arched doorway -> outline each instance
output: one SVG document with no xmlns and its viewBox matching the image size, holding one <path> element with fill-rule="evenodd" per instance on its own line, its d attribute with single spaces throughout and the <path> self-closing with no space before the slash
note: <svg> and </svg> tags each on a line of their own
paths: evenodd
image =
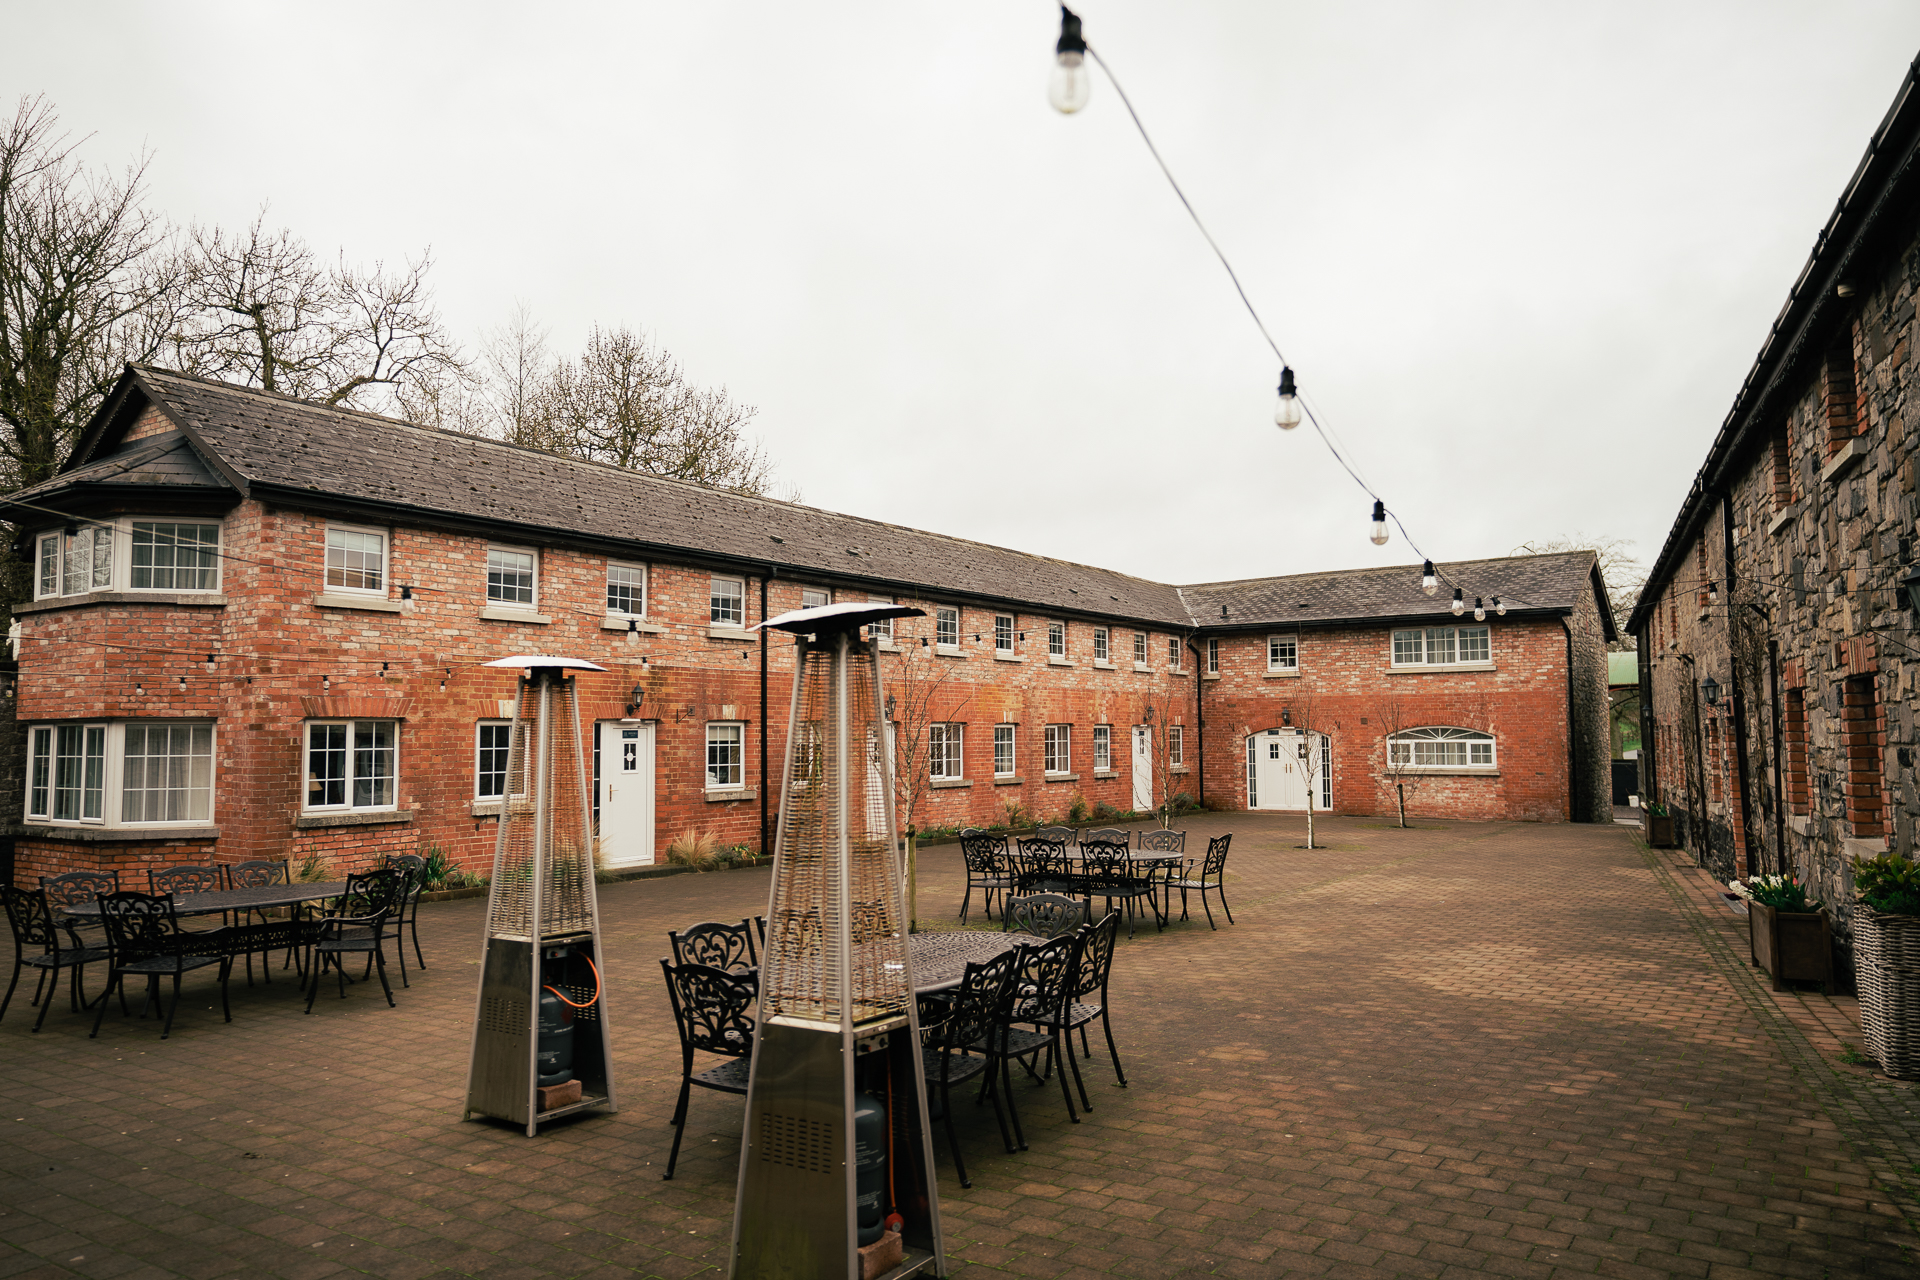
<svg viewBox="0 0 1920 1280">
<path fill-rule="evenodd" d="M 1282 727 L 1251 733 L 1246 740 L 1248 809 L 1299 811 L 1326 811 L 1331 809 L 1331 761 L 1330 738 L 1323 734 Z"/>
</svg>

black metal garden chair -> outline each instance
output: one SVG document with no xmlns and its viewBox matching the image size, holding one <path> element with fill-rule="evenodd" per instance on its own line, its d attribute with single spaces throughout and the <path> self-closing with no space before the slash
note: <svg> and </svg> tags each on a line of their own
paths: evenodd
<svg viewBox="0 0 1920 1280">
<path fill-rule="evenodd" d="M 728 972 L 737 977 L 756 978 L 759 964 L 756 932 L 763 941 L 764 935 L 753 919 L 744 919 L 736 926 L 711 921 L 694 925 L 681 932 L 669 931 L 668 935 L 673 958 L 676 963 L 708 966 Z"/>
<path fill-rule="evenodd" d="M 168 896 L 220 891 L 226 887 L 226 876 L 222 867 L 216 864 L 195 865 L 186 864 L 167 868 L 150 870 L 148 874 L 150 894 Z"/>
<path fill-rule="evenodd" d="M 1060 1031 L 1084 1108 L 1089 1111 L 1093 1108 L 1072 1047 L 1072 1031 L 1080 1030 L 1083 1053 L 1090 1058 L 1085 1028 L 1095 1019 L 1101 1021 L 1118 1083 L 1125 1088 L 1127 1084 L 1110 1026 L 1108 984 L 1117 941 L 1119 914 L 1111 911 L 1103 919 L 1080 930 L 1073 973 L 1069 981 L 1067 997 L 1057 1018 L 1036 1020 L 1035 1025 L 1044 1031 Z M 1097 1004 L 1088 998 L 1098 995 Z"/>
<path fill-rule="evenodd" d="M 968 919 L 971 893 L 977 888 L 982 891 L 984 912 L 989 920 L 993 914 L 993 899 L 996 893 L 1004 898 L 1014 885 L 1015 879 L 1005 836 L 992 835 L 977 829 L 967 829 L 960 832 L 960 842 L 967 875 L 966 888 L 960 915 L 963 924 Z"/>
<path fill-rule="evenodd" d="M 1134 861 L 1122 845 L 1100 842 L 1089 842 L 1082 845 L 1083 880 L 1080 887 L 1091 913 L 1091 903 L 1096 898 L 1104 900 L 1109 912 L 1117 900 L 1125 907 L 1130 939 L 1134 933 L 1135 904 L 1144 899 L 1154 915 L 1157 929 L 1161 927 L 1160 911 L 1154 902 L 1155 891 L 1151 869 Z"/>
<path fill-rule="evenodd" d="M 1182 920 L 1187 919 L 1188 892 L 1199 891 L 1211 928 L 1217 929 L 1207 902 L 1207 893 L 1218 894 L 1230 924 L 1234 921 L 1223 892 L 1224 868 L 1232 834 L 1227 834 L 1209 840 L 1208 848 L 1197 874 L 1194 869 L 1194 860 L 1189 859 L 1185 874 L 1167 881 L 1168 889 L 1179 888 L 1182 898 Z"/>
<path fill-rule="evenodd" d="M 1124 849 L 1130 847 L 1133 833 L 1128 830 L 1114 827 L 1087 828 L 1080 832 L 1079 841 L 1082 848 L 1091 843 L 1117 844 Z"/>
<path fill-rule="evenodd" d="M 403 986 L 409 986 L 406 962 L 406 935 L 410 934 L 419 968 L 426 969 L 417 931 L 417 915 L 420 897 L 425 888 L 426 858 L 416 854 L 397 854 L 386 857 L 385 866 L 402 874 L 404 881 L 392 920 L 397 953 L 403 978 Z"/>
<path fill-rule="evenodd" d="M 1078 830 L 1071 826 L 1059 825 L 1040 826 L 1035 829 L 1032 838 L 1054 841 L 1070 845 L 1078 842 Z"/>
<path fill-rule="evenodd" d="M 1087 909 L 1081 901 L 1056 894 L 1034 894 L 1010 898 L 1004 903 L 1003 922 L 1007 930 L 1025 933 L 1039 938 L 1050 939 L 1072 932 L 1088 921 Z"/>
<path fill-rule="evenodd" d="M 1021 894 L 1051 893 L 1068 894 L 1074 892 L 1077 882 L 1069 845 L 1066 841 L 1036 837 L 1019 840 L 1014 878 L 1016 891 Z"/>
<path fill-rule="evenodd" d="M 1022 945 L 1015 950 L 1015 970 L 1006 988 L 991 1045 L 1000 1059 L 1009 1110 L 1022 1150 L 1026 1147 L 1010 1085 L 1009 1063 L 1018 1059 L 1037 1083 L 1043 1083 L 1057 1065 L 1060 1069 L 1062 1094 L 1071 1122 L 1079 1123 L 1061 1057 L 1063 1022 L 1080 941 L 1076 933 L 1069 933 L 1032 945 Z M 1044 1031 L 1027 1031 L 1027 1024 L 1043 1025 Z"/>
<path fill-rule="evenodd" d="M 404 886 L 404 878 L 399 871 L 384 868 L 347 877 L 345 892 L 333 904 L 332 912 L 309 922 L 305 934 L 309 941 L 309 997 L 305 1012 L 311 1014 L 320 982 L 329 966 L 336 971 L 340 999 L 345 997 L 345 986 L 350 980 L 345 971 L 345 958 L 350 955 L 365 955 L 377 973 L 389 1007 L 397 1007 L 385 971 L 384 944 Z"/>
<path fill-rule="evenodd" d="M 170 896 L 125 891 L 102 895 L 98 900 L 112 951 L 109 984 L 98 1000 L 99 1010 L 89 1038 L 98 1036 L 109 996 L 120 991 L 124 1010 L 124 981 L 129 975 L 147 979 L 147 1005 L 160 1005 L 160 977 L 172 976 L 173 1002 L 167 1007 L 161 1039 L 167 1039 L 180 1002 L 181 982 L 184 974 L 217 964 L 224 1021 L 232 1022 L 227 990 L 232 956 L 220 953 L 220 931 L 192 932 L 181 928 Z"/>
<path fill-rule="evenodd" d="M 758 997 L 756 983 L 711 965 L 672 962 L 663 957 L 661 963 L 682 1047 L 682 1082 L 672 1120 L 675 1132 L 664 1180 L 672 1180 L 685 1127 L 692 1087 L 696 1086 L 724 1093 L 746 1095 Z M 697 1073 L 694 1069 L 695 1051 L 721 1055 L 725 1061 Z"/>
<path fill-rule="evenodd" d="M 76 871 L 40 879 L 40 886 L 46 893 L 49 906 L 57 913 L 68 907 L 93 904 L 99 896 L 120 891 L 120 880 L 118 871 L 97 872 Z M 87 946 L 105 948 L 106 940 L 103 921 L 94 919 L 70 921 L 71 927 Z"/>
<path fill-rule="evenodd" d="M 1156 888 L 1156 908 L 1163 923 L 1170 918 L 1170 896 L 1166 891 L 1168 881 L 1173 879 L 1183 866 L 1186 832 L 1152 827 L 1137 833 L 1132 857 Z"/>
<path fill-rule="evenodd" d="M 0 999 L 0 1019 L 9 1005 L 24 967 L 37 970 L 36 986 L 32 1002 L 40 1008 L 31 1030 L 39 1032 L 58 989 L 61 969 L 70 970 L 70 1001 L 74 1013 L 83 1009 L 82 976 L 88 963 L 111 961 L 111 952 L 107 947 L 87 945 L 70 923 L 57 918 L 44 890 L 29 890 L 0 886 L 0 892 L 15 943 L 14 967 L 5 997 Z"/>
<path fill-rule="evenodd" d="M 963 1187 L 970 1187 L 954 1125 L 953 1093 L 955 1089 L 986 1073 L 982 1095 L 991 1098 L 1005 1148 L 1010 1154 L 1017 1150 L 1000 1097 L 1003 1072 L 997 1076 L 994 1069 L 1003 1062 L 993 1051 L 998 1031 L 997 1019 L 1006 1001 L 1006 988 L 1018 961 L 1012 950 L 983 963 L 968 962 L 960 985 L 948 993 L 939 1024 L 927 1030 L 923 1053 L 923 1068 L 929 1095 L 938 1097 L 957 1174 Z"/>
<path fill-rule="evenodd" d="M 227 889 L 263 888 L 291 883 L 291 869 L 289 860 L 272 860 L 256 859 L 223 866 Z M 245 926 L 252 923 L 257 914 L 263 923 L 267 918 L 264 911 L 245 909 L 237 912 L 233 923 Z M 282 968 L 291 966 L 298 957 L 298 947 L 289 945 Z M 251 962 L 254 952 L 250 950 L 244 953 L 248 985 L 253 983 Z M 271 967 L 266 954 L 262 951 L 264 979 L 271 982 Z"/>
</svg>

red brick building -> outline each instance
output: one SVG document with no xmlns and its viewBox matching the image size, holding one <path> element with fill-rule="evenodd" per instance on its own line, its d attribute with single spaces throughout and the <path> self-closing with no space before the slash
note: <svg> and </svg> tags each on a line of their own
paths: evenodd
<svg viewBox="0 0 1920 1280">
<path fill-rule="evenodd" d="M 925 608 L 882 642 L 901 756 L 926 783 L 913 817 L 923 827 L 1064 816 L 1076 804 L 1143 810 L 1183 792 L 1212 806 L 1388 811 L 1403 780 L 1417 814 L 1550 820 L 1606 818 L 1605 643 L 1613 629 L 1589 553 L 1442 565 L 1443 577 L 1507 605 L 1480 621 L 1422 593 L 1412 567 L 1175 588 L 1098 568 L 631 472 L 143 367 L 127 372 L 55 480 L 5 499 L 34 566 L 35 600 L 18 607 L 18 785 L 11 789 L 17 877 L 88 866 L 142 866 L 316 855 L 340 869 L 385 851 L 441 849 L 463 866 L 485 866 L 497 821 L 513 675 L 480 665 L 508 653 L 559 652 L 608 667 L 580 677 L 606 861 L 638 865 L 687 828 L 761 848 L 774 818 L 764 776 L 779 769 L 792 655 L 782 636 L 747 630 L 768 616 L 826 600 L 891 599 Z"/>
</svg>

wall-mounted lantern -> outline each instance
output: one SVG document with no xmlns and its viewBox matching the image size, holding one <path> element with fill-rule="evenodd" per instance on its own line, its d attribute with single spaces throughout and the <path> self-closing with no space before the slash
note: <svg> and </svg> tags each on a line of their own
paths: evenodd
<svg viewBox="0 0 1920 1280">
<path fill-rule="evenodd" d="M 1282 722 L 1283 726 L 1291 727 L 1291 713 L 1290 709 L 1283 709 L 1282 714 Z"/>
<path fill-rule="evenodd" d="M 1720 684 L 1709 674 L 1701 684 L 1701 691 L 1708 705 L 1713 706 L 1717 705 L 1721 688 Z"/>
</svg>

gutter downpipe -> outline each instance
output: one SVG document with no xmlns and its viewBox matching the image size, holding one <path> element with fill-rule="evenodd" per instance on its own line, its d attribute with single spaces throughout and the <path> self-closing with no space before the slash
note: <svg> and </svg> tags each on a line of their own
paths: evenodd
<svg viewBox="0 0 1920 1280">
<path fill-rule="evenodd" d="M 1742 823 L 1742 843 L 1748 875 L 1754 874 L 1757 868 L 1753 855 L 1753 836 L 1752 805 L 1750 796 L 1749 759 L 1745 706 L 1739 674 L 1735 640 L 1737 613 L 1735 602 L 1736 577 L 1730 491 L 1722 491 L 1721 506 L 1724 562 L 1727 580 L 1729 666 L 1736 758 L 1740 791 L 1739 798 Z"/>
<path fill-rule="evenodd" d="M 1777 639 L 1768 640 L 1770 690 L 1772 710 L 1773 765 L 1774 785 L 1774 818 L 1776 837 L 1776 874 L 1787 874 L 1787 846 L 1785 838 L 1785 801 L 1783 785 L 1783 736 L 1782 713 L 1779 685 L 1779 645 Z"/>
<path fill-rule="evenodd" d="M 1197 753 L 1199 761 L 1199 791 L 1198 800 L 1202 807 L 1206 805 L 1205 788 L 1205 774 L 1207 757 L 1205 750 L 1205 720 L 1202 702 L 1205 680 L 1204 654 L 1189 637 L 1184 643 L 1194 657 Z"/>
<path fill-rule="evenodd" d="M 1565 677 L 1566 687 L 1568 776 L 1567 813 L 1569 822 L 1575 821 L 1575 789 L 1577 785 L 1576 748 L 1572 649 L 1573 633 L 1568 617 L 1561 616 L 1565 641 L 1566 662 Z"/>
<path fill-rule="evenodd" d="M 1639 698 L 1640 744 L 1639 789 L 1643 819 L 1649 798 L 1658 802 L 1657 761 L 1654 741 L 1657 718 L 1653 710 L 1650 625 L 1641 631 L 1636 638 L 1638 655 L 1637 692 Z"/>
<path fill-rule="evenodd" d="M 759 798 L 760 854 L 764 857 L 772 851 L 769 831 L 769 799 L 771 791 L 768 774 L 770 726 L 768 722 L 769 707 L 768 692 L 769 670 L 769 629 L 763 626 L 760 630 L 759 711 L 759 760 L 760 794 Z M 763 624 L 768 618 L 768 591 L 770 578 L 777 573 L 777 567 L 769 563 L 767 575 L 762 577 L 760 585 L 760 620 Z"/>
</svg>

